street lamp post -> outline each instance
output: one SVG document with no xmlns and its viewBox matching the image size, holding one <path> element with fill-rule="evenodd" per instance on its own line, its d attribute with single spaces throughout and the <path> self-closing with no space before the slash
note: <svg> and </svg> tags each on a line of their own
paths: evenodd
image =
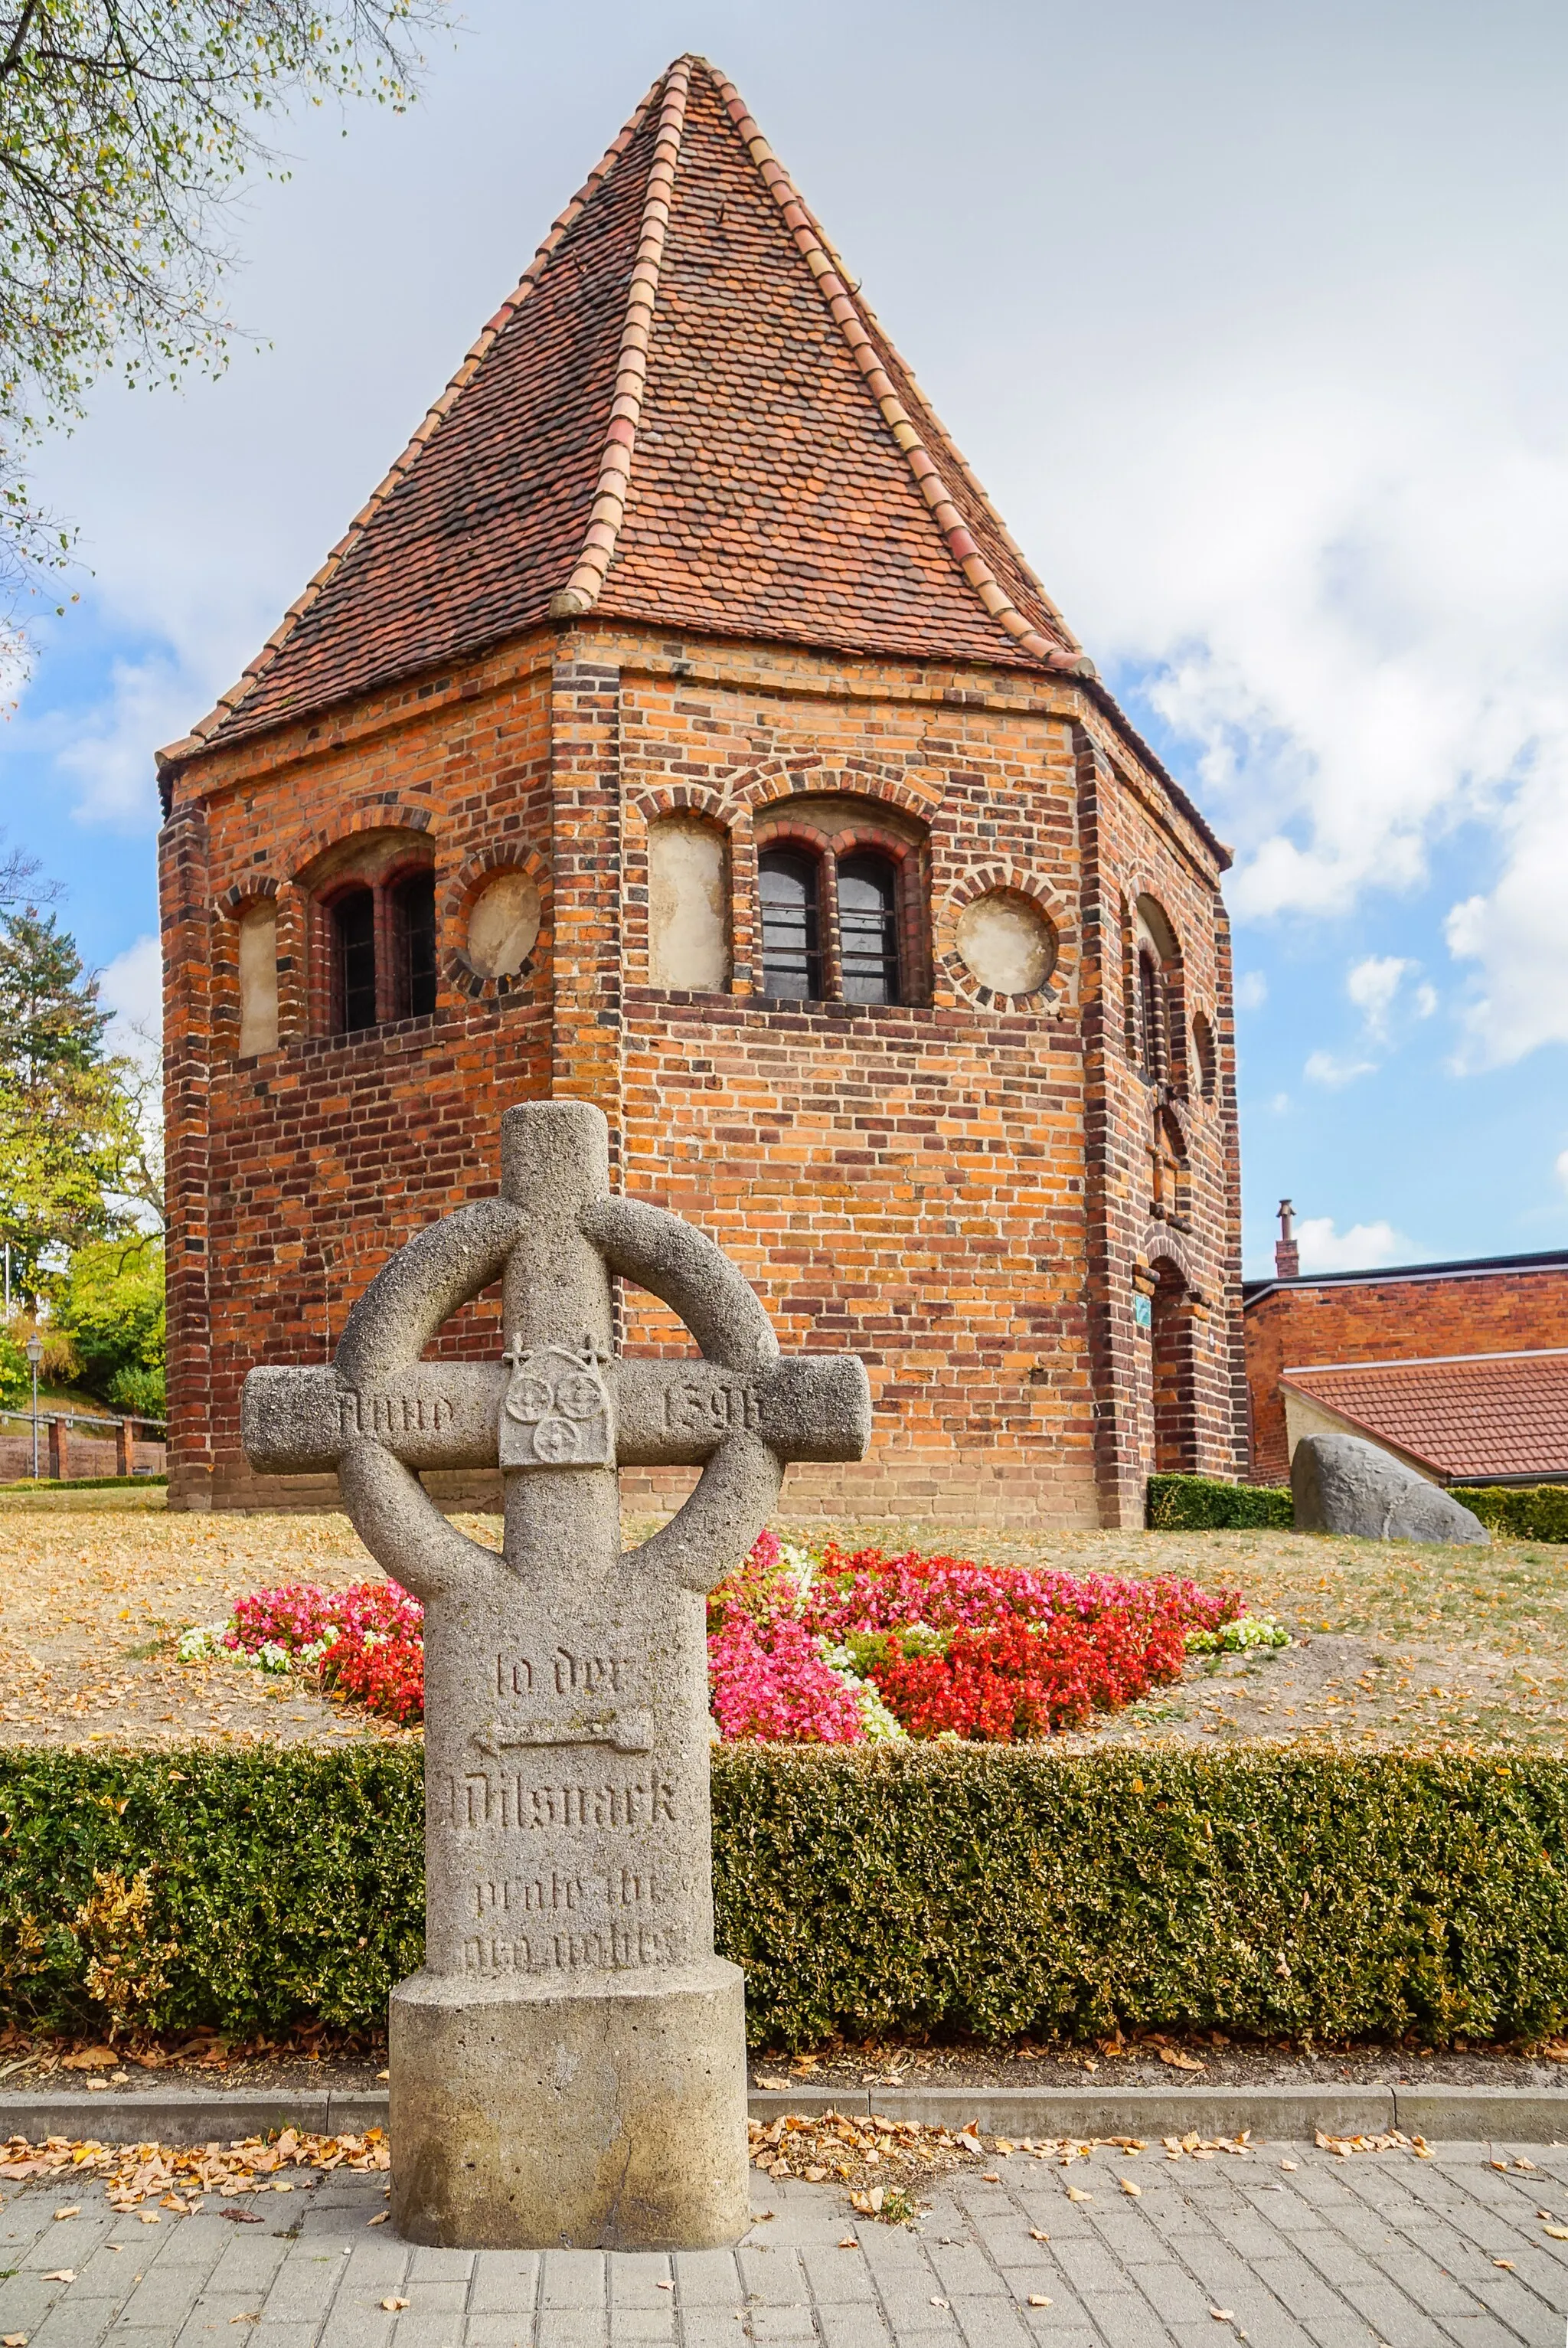
<svg viewBox="0 0 1568 2348">
<path fill-rule="evenodd" d="M 38 1479 L 39 1467 L 38 1370 L 44 1349 L 42 1340 L 35 1334 L 26 1340 L 26 1352 L 31 1366 L 32 1385 L 32 1475 L 35 1481 Z"/>
</svg>

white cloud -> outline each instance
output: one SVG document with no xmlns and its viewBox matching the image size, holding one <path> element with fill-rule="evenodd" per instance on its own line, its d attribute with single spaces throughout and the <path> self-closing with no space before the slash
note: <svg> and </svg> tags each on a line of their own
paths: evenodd
<svg viewBox="0 0 1568 2348">
<path fill-rule="evenodd" d="M 1307 1272 L 1373 1269 L 1398 1261 L 1409 1245 L 1387 1220 L 1355 1224 L 1343 1233 L 1337 1232 L 1333 1218 L 1307 1218 L 1296 1223 L 1296 1231 L 1302 1271 Z"/>
<path fill-rule="evenodd" d="M 159 939 L 144 934 L 98 973 L 100 1001 L 114 1015 L 106 1035 L 107 1048 L 146 1063 L 157 1057 L 158 1040 L 161 1035 L 162 977 Z"/>
<path fill-rule="evenodd" d="M 1415 962 L 1399 956 L 1368 956 L 1350 968 L 1346 980 L 1347 995 L 1362 1014 L 1367 1034 L 1378 1041 L 1387 1041 L 1389 1015 L 1404 979 L 1419 966 Z"/>
<path fill-rule="evenodd" d="M 1340 1088 L 1363 1076 L 1376 1072 L 1378 1063 L 1370 1060 L 1341 1057 L 1324 1050 L 1317 1050 L 1310 1054 L 1305 1065 L 1303 1073 L 1307 1081 L 1332 1088 Z"/>
<path fill-rule="evenodd" d="M 1273 1096 L 1269 1106 L 1275 1114 L 1281 1115 L 1287 1114 L 1291 1107 L 1290 1096 L 1286 1092 L 1281 1091 Z"/>
<path fill-rule="evenodd" d="M 1235 997 L 1236 1007 L 1241 1010 L 1251 1011 L 1262 1008 L 1268 997 L 1268 983 L 1265 973 L 1255 970 L 1249 970 L 1240 975 L 1235 983 Z"/>
</svg>

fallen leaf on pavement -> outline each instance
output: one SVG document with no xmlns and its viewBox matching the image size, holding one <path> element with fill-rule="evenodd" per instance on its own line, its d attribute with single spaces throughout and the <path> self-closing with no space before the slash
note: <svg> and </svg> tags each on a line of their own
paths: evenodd
<svg viewBox="0 0 1568 2348">
<path fill-rule="evenodd" d="M 1568 2241 L 1568 2227 L 1553 2224 L 1546 2224 L 1542 2230 L 1552 2239 Z"/>
<path fill-rule="evenodd" d="M 858 2250 L 860 2246 L 857 2238 L 850 2235 L 841 2239 L 836 2246 L 843 2250 Z"/>
<path fill-rule="evenodd" d="M 406 2309 L 410 2303 L 406 2298 L 396 2296 L 386 2296 L 379 2302 L 383 2312 L 396 2312 Z"/>
<path fill-rule="evenodd" d="M 656 2281 L 656 2287 L 670 2291 L 673 2291 L 674 2284 L 672 2281 Z"/>
<path fill-rule="evenodd" d="M 257 2213 L 232 2209 L 223 2210 L 220 2214 L 225 2220 L 239 2224 L 261 2224 L 266 2221 Z"/>
<path fill-rule="evenodd" d="M 1299 2163 L 1290 2159 L 1285 2159 L 1280 2162 L 1280 2167 L 1283 2171 L 1295 2171 L 1299 2169 Z"/>
<path fill-rule="evenodd" d="M 1120 2181 L 1121 2191 L 1132 2198 L 1141 2198 L 1142 2188 L 1131 2179 L 1123 2178 Z"/>
<path fill-rule="evenodd" d="M 1214 2320 L 1221 2322 L 1232 2322 L 1235 2321 L 1234 2312 L 1227 2309 L 1211 2307 L 1209 2312 Z"/>
<path fill-rule="evenodd" d="M 81 2205 L 69 2205 L 55 2210 L 53 2214 L 54 2220 L 57 2222 L 79 2216 L 81 2212 Z"/>
<path fill-rule="evenodd" d="M 45 2274 L 42 2280 L 67 2284 L 73 2283 L 76 2279 L 76 2271 L 68 2269 L 50 2271 Z"/>
<path fill-rule="evenodd" d="M 1069 2185 L 1066 2188 L 1067 2198 L 1075 2202 L 1085 2202 L 1092 2199 L 1092 2194 L 1081 2188 Z"/>
<path fill-rule="evenodd" d="M 0 2348 L 27 2348 L 28 2334 L 17 2333 L 4 2336 Z"/>
<path fill-rule="evenodd" d="M 1028 2304 L 1032 2307 L 1041 2308 L 1050 2306 L 1053 2303 L 1050 2298 L 1045 2295 L 1037 2293 L 1030 2293 L 1028 2299 Z"/>
<path fill-rule="evenodd" d="M 1001 2180 L 999 2172 L 994 2171 L 982 2172 L 981 2181 L 999 2184 Z"/>
<path fill-rule="evenodd" d="M 1171 2067 L 1188 2072 L 1203 2072 L 1206 2067 L 1204 2062 L 1173 2048 L 1163 2047 L 1159 2050 L 1161 2062 Z"/>
<path fill-rule="evenodd" d="M 1492 2262 L 1494 2266 L 1511 2271 L 1514 2271 L 1514 2262 L 1511 2260 L 1504 2258 L 1498 2257 L 1493 2259 Z"/>
<path fill-rule="evenodd" d="M 945 2299 L 933 2296 L 928 2302 L 935 2308 L 945 2309 L 950 2304 Z"/>
<path fill-rule="evenodd" d="M 1050 2238 L 1048 2233 L 1037 2229 L 1030 2229 L 1030 2239 L 1042 2242 L 1049 2242 Z"/>
<path fill-rule="evenodd" d="M 388 2222 L 390 2212 L 384 2210 L 372 2217 L 367 2222 L 370 2227 L 382 2225 Z"/>
</svg>

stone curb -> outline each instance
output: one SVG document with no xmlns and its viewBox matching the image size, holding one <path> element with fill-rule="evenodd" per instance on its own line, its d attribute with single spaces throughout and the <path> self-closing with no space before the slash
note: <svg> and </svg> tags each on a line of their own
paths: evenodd
<svg viewBox="0 0 1568 2348">
<path fill-rule="evenodd" d="M 1236 2136 L 1246 2130 L 1260 2141 L 1303 2141 L 1317 2131 L 1342 2137 L 1400 2131 L 1435 2142 L 1568 2143 L 1568 2093 L 1489 2087 L 1391 2088 L 1324 2085 L 1280 2087 L 843 2089 L 792 2092 L 750 2091 L 749 2114 L 765 2121 L 791 2112 L 814 2116 L 831 2108 L 957 2128 L 976 2121 L 984 2134 L 1045 2138 L 1133 2136 L 1153 2141 L 1165 2135 Z M 188 2145 L 291 2127 L 320 2134 L 356 2134 L 388 2124 L 385 2089 L 311 2091 L 137 2089 L 97 2095 L 84 2090 L 0 2095 L 0 2137 L 15 2133 L 36 2142 L 49 2136 Z"/>
</svg>

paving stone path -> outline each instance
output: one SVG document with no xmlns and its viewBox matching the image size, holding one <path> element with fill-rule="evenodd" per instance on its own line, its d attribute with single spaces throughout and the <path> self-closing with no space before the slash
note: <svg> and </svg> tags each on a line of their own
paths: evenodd
<svg viewBox="0 0 1568 2348">
<path fill-rule="evenodd" d="M 59 2180 L 18 2190 L 0 2211 L 0 2340 L 26 2335 L 27 2348 L 1210 2348 L 1236 2338 L 1261 2348 L 1565 2347 L 1568 2247 L 1542 2231 L 1568 2209 L 1568 2147 L 1441 2146 L 1424 2162 L 1399 2151 L 1341 2159 L 1309 2147 L 1261 2146 L 1253 2157 L 1175 2164 L 1103 2150 L 1067 2170 L 1018 2154 L 996 2163 L 997 2184 L 970 2172 L 942 2181 L 915 2231 L 848 2218 L 841 2194 L 792 2180 L 764 2188 L 753 2229 L 739 2251 L 693 2253 L 464 2252 L 411 2248 L 370 2221 L 387 2207 L 379 2178 L 334 2175 L 290 2197 L 209 2206 L 194 2218 L 164 2213 L 157 2229 L 108 2210 L 97 2186 L 80 2192 L 81 2215 L 56 2221 L 54 2209 L 72 2205 Z M 240 2206 L 262 2223 L 234 2223 L 222 2213 Z"/>
</svg>

